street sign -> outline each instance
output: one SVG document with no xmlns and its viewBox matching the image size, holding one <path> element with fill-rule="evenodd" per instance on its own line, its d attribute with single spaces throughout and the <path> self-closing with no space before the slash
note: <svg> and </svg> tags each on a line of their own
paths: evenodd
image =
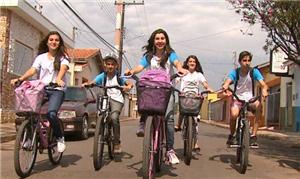
<svg viewBox="0 0 300 179">
<path fill-rule="evenodd" d="M 288 71 L 289 73 L 289 67 L 286 65 L 284 64 L 288 61 L 287 59 L 288 57 L 284 51 L 279 47 L 278 47 L 271 50 L 270 55 L 270 72 L 276 75 L 277 76 L 289 76 Z"/>
</svg>

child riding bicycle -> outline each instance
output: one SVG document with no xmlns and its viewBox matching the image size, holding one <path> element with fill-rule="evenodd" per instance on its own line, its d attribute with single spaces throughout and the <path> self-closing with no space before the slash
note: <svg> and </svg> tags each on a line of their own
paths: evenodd
<svg viewBox="0 0 300 179">
<path fill-rule="evenodd" d="M 104 62 L 105 72 L 103 72 L 96 76 L 94 80 L 88 83 L 84 83 L 83 86 L 86 85 L 93 84 L 107 86 L 111 86 L 118 85 L 122 87 L 124 92 L 128 92 L 132 88 L 133 84 L 118 75 L 118 62 L 117 58 L 113 55 L 109 55 L 104 58 Z M 113 122 L 114 142 L 114 153 L 118 154 L 121 153 L 120 129 L 120 124 L 119 117 L 124 104 L 124 98 L 122 92 L 117 89 L 113 88 L 111 89 L 107 89 L 107 93 L 111 98 L 110 102 L 111 110 L 110 118 Z"/>
<path fill-rule="evenodd" d="M 58 111 L 64 99 L 65 94 L 64 90 L 66 89 L 65 86 L 67 82 L 67 79 L 65 75 L 68 69 L 69 61 L 67 57 L 63 40 L 59 33 L 55 31 L 52 31 L 40 42 L 38 50 L 38 55 L 34 61 L 32 67 L 28 70 L 20 77 L 16 79 L 11 79 L 11 84 L 15 85 L 18 81 L 21 82 L 26 80 L 38 73 L 39 78 L 46 86 L 50 83 L 57 83 L 60 87 L 54 88 L 57 90 L 44 90 L 48 98 L 48 108 L 47 117 L 53 129 L 55 136 L 58 140 L 57 144 L 58 152 L 63 152 L 66 148 L 64 140 L 63 132 L 60 127 L 59 120 L 57 116 Z"/>
<path fill-rule="evenodd" d="M 140 62 L 140 64 L 131 70 L 126 70 L 125 74 L 129 75 L 133 75 L 138 73 L 145 69 L 161 69 L 165 70 L 169 74 L 173 75 L 173 66 L 175 66 L 179 73 L 186 74 L 187 70 L 182 68 L 182 66 L 175 52 L 171 47 L 169 43 L 169 38 L 167 33 L 162 29 L 156 29 L 151 35 L 148 41 L 148 44 L 143 47 L 146 51 Z M 174 142 L 174 105 L 175 99 L 174 94 L 171 94 L 165 117 L 167 122 L 166 129 L 166 133 L 167 153 L 171 164 L 175 164 L 180 163 L 178 159 L 173 148 Z M 137 131 L 137 136 L 141 137 L 144 136 L 144 132 L 145 120 L 147 119 L 147 115 L 143 114 L 141 116 L 139 128 Z"/>
<path fill-rule="evenodd" d="M 205 89 L 210 91 L 212 92 L 213 91 L 209 85 L 203 74 L 203 71 L 200 63 L 198 59 L 195 55 L 189 55 L 185 61 L 184 60 L 183 68 L 187 69 L 189 72 L 188 74 L 184 76 L 179 78 L 179 79 L 181 83 L 180 87 L 180 91 L 184 93 L 187 92 L 192 92 L 196 94 L 200 94 L 200 84 L 202 84 Z M 183 120 L 183 116 L 179 113 L 178 123 L 174 126 L 175 130 L 176 131 L 182 130 L 181 129 L 181 125 Z M 194 150 L 199 151 L 200 149 L 196 141 L 194 148 Z"/>
<path fill-rule="evenodd" d="M 259 71 L 259 70 L 255 68 L 251 68 L 252 55 L 249 51 L 244 51 L 239 54 L 239 60 L 240 67 L 231 71 L 223 85 L 224 90 L 227 95 L 231 95 L 227 90 L 232 82 L 234 83 L 234 92 L 239 98 L 243 100 L 247 100 L 251 99 L 254 95 L 254 80 L 258 81 L 261 87 L 262 98 L 265 99 L 268 95 L 268 87 L 264 81 L 263 77 Z M 231 106 L 230 121 L 230 134 L 226 143 L 229 146 L 237 144 L 234 136 L 236 127 L 236 120 L 239 114 L 241 108 L 241 104 L 234 98 Z M 254 123 L 252 134 L 250 138 L 250 145 L 253 147 L 258 147 L 257 138 L 256 134 L 259 126 L 260 119 L 260 115 L 262 108 L 260 100 L 252 103 L 250 107 L 253 114 L 255 114 Z"/>
</svg>

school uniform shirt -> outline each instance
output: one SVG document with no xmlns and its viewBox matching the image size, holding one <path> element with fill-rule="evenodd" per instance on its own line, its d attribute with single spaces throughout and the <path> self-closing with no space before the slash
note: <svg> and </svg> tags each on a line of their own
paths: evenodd
<svg viewBox="0 0 300 179">
<path fill-rule="evenodd" d="M 250 74 L 250 70 L 247 75 L 243 77 L 239 74 L 239 78 L 238 83 L 236 89 L 236 94 L 241 100 L 245 100 L 247 101 L 252 98 L 253 98 L 252 89 L 252 80 Z M 261 74 L 258 69 L 254 68 L 253 75 L 254 81 L 259 81 L 264 79 L 262 75 Z M 236 73 L 236 69 L 235 69 L 231 71 L 228 76 L 232 81 L 236 82 L 237 78 Z"/>
<path fill-rule="evenodd" d="M 180 85 L 180 91 L 184 92 L 191 91 L 195 92 L 195 93 L 199 94 L 201 89 L 202 83 L 206 81 L 206 79 L 202 73 L 200 72 L 195 71 L 192 73 L 189 72 L 189 73 L 182 77 L 180 77 L 181 84 Z"/>
<path fill-rule="evenodd" d="M 39 72 L 39 78 L 44 84 L 48 85 L 50 82 L 55 83 L 56 78 L 58 74 L 58 70 L 54 70 L 54 60 L 55 59 L 51 60 L 47 57 L 47 53 L 43 53 L 43 54 L 38 55 L 34 61 L 32 67 L 38 70 Z M 69 66 L 69 62 L 66 58 L 62 57 L 61 60 L 61 65 L 64 65 Z M 66 85 L 67 83 L 67 77 L 65 74 L 62 80 L 63 80 Z M 67 88 L 65 87 L 61 88 L 57 88 L 60 90 Z"/>
<path fill-rule="evenodd" d="M 104 79 L 105 75 L 104 72 L 96 76 L 94 80 L 95 80 L 96 85 L 100 85 L 110 86 L 121 85 L 121 86 L 125 85 L 125 79 L 121 77 L 121 81 L 120 79 L 121 84 L 118 83 L 117 75 L 114 75 L 114 77 L 110 79 L 107 74 L 106 77 L 106 85 L 104 83 Z M 119 89 L 111 88 L 112 89 L 107 89 L 107 93 L 112 99 L 121 103 L 124 103 L 124 98 L 121 91 Z"/>
<path fill-rule="evenodd" d="M 160 65 L 160 60 L 157 56 L 153 55 L 152 59 L 150 61 L 150 65 L 148 62 L 146 58 L 146 55 L 145 55 L 141 58 L 140 62 L 140 66 L 141 65 L 146 69 L 151 69 L 149 70 L 156 69 L 164 69 Z M 174 63 L 177 59 L 178 61 L 178 57 L 176 53 L 175 52 L 171 52 L 165 65 L 165 69 L 167 73 L 171 75 L 175 74 L 174 73 L 174 67 L 173 69 Z"/>
</svg>

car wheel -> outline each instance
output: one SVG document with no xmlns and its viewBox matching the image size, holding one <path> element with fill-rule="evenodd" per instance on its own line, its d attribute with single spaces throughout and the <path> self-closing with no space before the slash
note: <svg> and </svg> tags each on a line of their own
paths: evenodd
<svg viewBox="0 0 300 179">
<path fill-rule="evenodd" d="M 82 124 L 81 135 L 81 139 L 85 139 L 84 140 L 88 138 L 88 118 L 85 114 L 82 119 Z"/>
</svg>

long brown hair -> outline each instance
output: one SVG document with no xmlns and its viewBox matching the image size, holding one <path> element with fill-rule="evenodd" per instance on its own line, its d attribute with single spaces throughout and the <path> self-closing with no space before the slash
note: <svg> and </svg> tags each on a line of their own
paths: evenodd
<svg viewBox="0 0 300 179">
<path fill-rule="evenodd" d="M 54 61 L 54 68 L 57 72 L 58 71 L 60 70 L 61 58 L 65 57 L 68 61 L 68 58 L 66 58 L 67 53 L 65 47 L 64 42 L 60 34 L 56 31 L 50 31 L 46 37 L 40 42 L 38 49 L 38 55 L 45 53 L 49 51 L 48 45 L 47 45 L 49 37 L 52 35 L 56 35 L 59 36 L 59 41 L 60 39 L 59 45 L 57 49 L 57 50 Z"/>
<path fill-rule="evenodd" d="M 162 29 L 158 29 L 153 32 L 148 40 L 148 44 L 144 46 L 143 47 L 142 49 L 147 51 L 143 54 L 146 55 L 148 62 L 150 62 L 150 61 L 155 53 L 156 53 L 156 49 L 154 43 L 156 34 L 160 34 L 160 33 L 164 34 L 165 38 L 166 38 L 166 42 L 165 51 L 160 61 L 160 66 L 164 68 L 169 56 L 171 53 L 175 51 L 171 48 L 168 35 L 166 31 Z"/>
<path fill-rule="evenodd" d="M 202 67 L 198 59 L 195 55 L 191 55 L 187 57 L 183 64 L 183 68 L 187 69 L 188 71 L 188 65 L 187 65 L 190 58 L 191 58 L 195 59 L 196 63 L 196 66 L 195 71 L 200 72 L 203 74 L 204 74 Z"/>
</svg>

